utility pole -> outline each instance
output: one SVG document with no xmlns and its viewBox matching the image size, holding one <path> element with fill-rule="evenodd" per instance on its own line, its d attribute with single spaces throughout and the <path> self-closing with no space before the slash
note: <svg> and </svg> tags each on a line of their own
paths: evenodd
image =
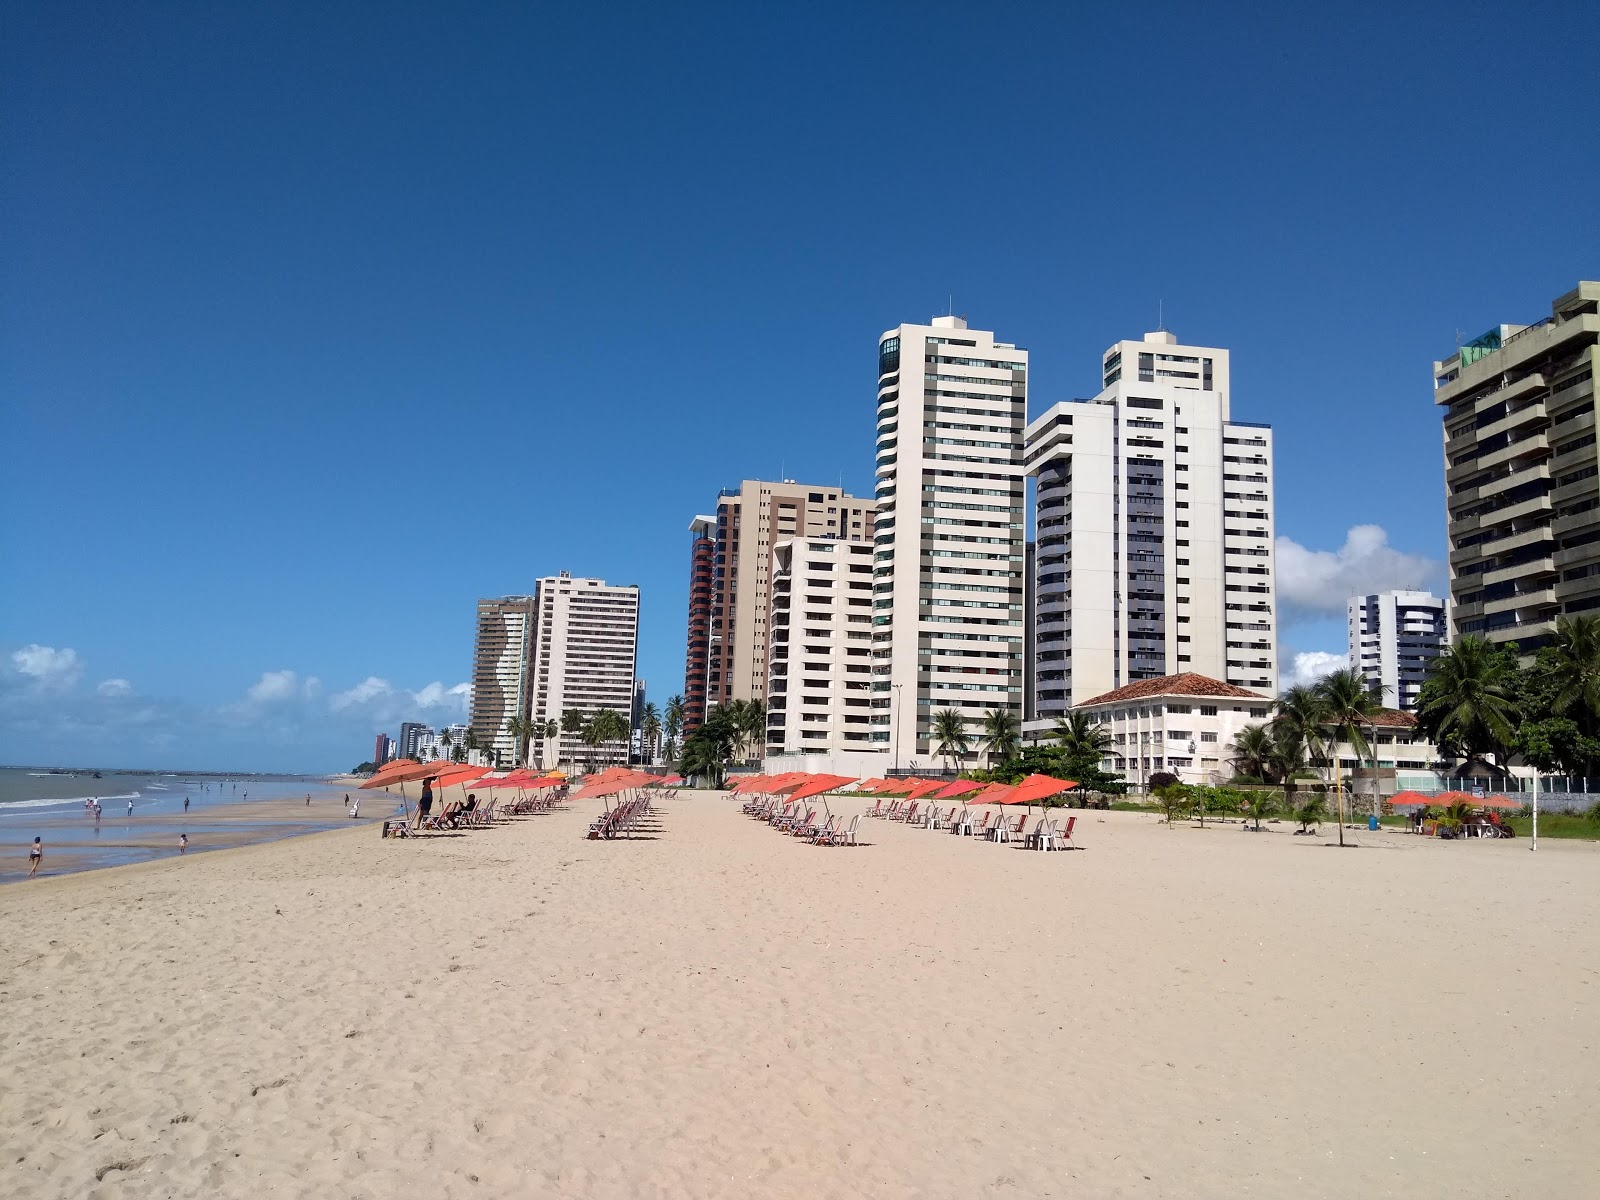
<svg viewBox="0 0 1600 1200">
<path fill-rule="evenodd" d="M 899 766 L 898 759 L 898 718 L 900 714 L 900 701 L 899 694 L 904 684 L 892 684 L 893 758 L 893 764 L 892 771 L 898 771 Z"/>
</svg>

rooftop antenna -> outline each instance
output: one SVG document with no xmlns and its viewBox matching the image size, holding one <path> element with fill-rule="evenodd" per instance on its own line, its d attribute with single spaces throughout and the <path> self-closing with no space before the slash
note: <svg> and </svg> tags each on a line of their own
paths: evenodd
<svg viewBox="0 0 1600 1200">
<path fill-rule="evenodd" d="M 953 315 L 953 293 L 947 293 L 947 315 Z"/>
<path fill-rule="evenodd" d="M 1165 332 L 1164 317 L 1164 299 L 1158 298 L 1158 331 Z"/>
</svg>

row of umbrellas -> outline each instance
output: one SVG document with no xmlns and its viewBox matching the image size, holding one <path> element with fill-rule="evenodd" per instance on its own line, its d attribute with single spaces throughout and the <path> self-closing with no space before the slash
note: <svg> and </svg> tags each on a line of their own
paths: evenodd
<svg viewBox="0 0 1600 1200">
<path fill-rule="evenodd" d="M 1478 807 L 1508 809 L 1521 809 L 1528 801 L 1521 799 L 1516 799 L 1500 794 L 1484 797 L 1476 797 L 1467 792 L 1449 791 L 1430 796 L 1412 791 L 1403 791 L 1389 798 L 1388 803 L 1394 807 L 1434 806 L 1445 807 L 1460 803 L 1464 803 Z"/>
<path fill-rule="evenodd" d="M 947 781 L 943 780 L 866 778 L 859 780 L 846 776 L 800 772 L 772 775 L 758 775 L 740 780 L 730 790 L 737 794 L 786 795 L 795 800 L 845 789 L 876 796 L 910 799 L 940 799 L 962 797 L 965 804 L 1033 804 L 1060 794 L 1077 786 L 1076 782 L 1039 774 L 1031 774 L 1017 784 L 986 784 L 970 780 Z"/>
<path fill-rule="evenodd" d="M 570 799 L 607 798 L 630 790 L 651 786 L 672 786 L 684 782 L 682 777 L 674 775 L 660 776 L 626 767 L 614 767 L 590 776 L 586 776 L 583 786 L 571 795 Z"/>
</svg>

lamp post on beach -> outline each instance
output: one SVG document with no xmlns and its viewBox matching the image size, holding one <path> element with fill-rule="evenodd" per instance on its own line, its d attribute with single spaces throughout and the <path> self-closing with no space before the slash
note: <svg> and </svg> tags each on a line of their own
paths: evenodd
<svg viewBox="0 0 1600 1200">
<path fill-rule="evenodd" d="M 900 714 L 900 703 L 899 694 L 904 685 L 896 682 L 892 687 L 892 693 L 891 718 L 893 726 L 893 763 L 892 772 L 897 771 L 899 767 L 898 756 L 898 718 Z"/>
</svg>

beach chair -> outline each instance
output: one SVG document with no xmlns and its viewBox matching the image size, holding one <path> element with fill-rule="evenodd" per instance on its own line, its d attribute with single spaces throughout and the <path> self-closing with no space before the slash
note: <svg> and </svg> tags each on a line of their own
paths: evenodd
<svg viewBox="0 0 1600 1200">
<path fill-rule="evenodd" d="M 988 837 L 995 814 L 992 810 L 986 810 L 984 816 L 983 822 L 972 831 L 972 836 L 976 838 L 986 838 Z"/>
<path fill-rule="evenodd" d="M 1027 849 L 1042 850 L 1050 850 L 1051 829 L 1046 818 L 1042 816 L 1038 820 L 1032 832 L 1026 835 L 1024 843 Z"/>
<path fill-rule="evenodd" d="M 869 817 L 881 817 L 883 814 L 883 798 L 879 797 L 873 806 L 864 814 Z"/>
<path fill-rule="evenodd" d="M 812 830 L 808 839 L 813 844 L 820 844 L 830 839 L 837 833 L 842 817 L 834 816 L 823 825 Z"/>
<path fill-rule="evenodd" d="M 1077 818 L 1075 814 L 1068 818 L 1064 828 L 1057 832 L 1052 822 L 1052 849 L 1064 850 L 1077 847 L 1073 839 L 1073 832 Z"/>
<path fill-rule="evenodd" d="M 794 823 L 788 831 L 797 837 L 809 837 L 814 833 L 817 827 L 818 810 L 813 808 L 808 810 L 802 820 Z"/>
<path fill-rule="evenodd" d="M 837 822 L 843 818 L 837 818 L 832 830 L 819 840 L 818 844 L 835 845 L 855 845 L 858 826 L 861 818 L 859 814 L 852 817 L 848 827 L 841 828 Z"/>
</svg>

